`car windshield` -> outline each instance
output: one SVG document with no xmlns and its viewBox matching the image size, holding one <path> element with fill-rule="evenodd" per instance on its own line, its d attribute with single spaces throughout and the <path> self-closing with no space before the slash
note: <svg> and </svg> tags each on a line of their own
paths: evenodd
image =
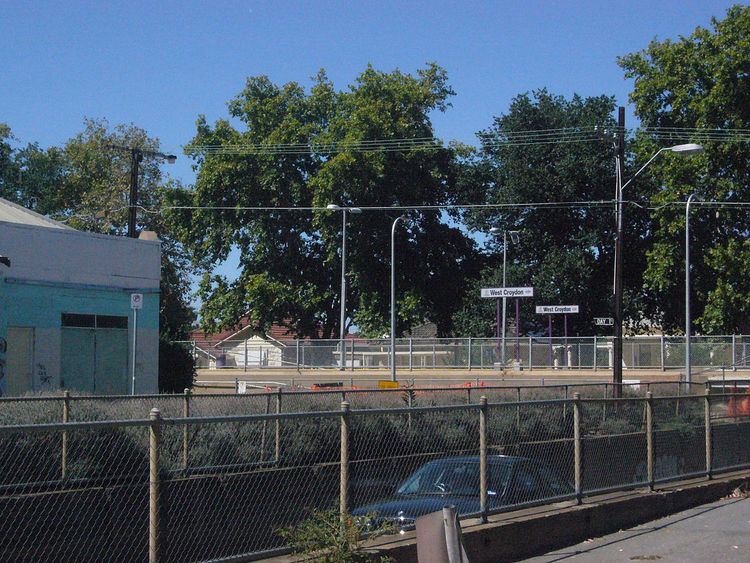
<svg viewBox="0 0 750 563">
<path fill-rule="evenodd" d="M 479 461 L 451 460 L 444 460 L 429 463 L 419 469 L 413 474 L 398 488 L 397 495 L 444 495 L 479 496 Z M 507 465 L 493 465 L 491 465 L 489 473 L 488 494 L 495 495 L 507 478 Z"/>
</svg>

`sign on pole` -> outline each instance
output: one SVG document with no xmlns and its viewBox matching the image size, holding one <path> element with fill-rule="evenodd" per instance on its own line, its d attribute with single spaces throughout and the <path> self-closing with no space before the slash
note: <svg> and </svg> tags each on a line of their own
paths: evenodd
<svg viewBox="0 0 750 563">
<path fill-rule="evenodd" d="M 536 306 L 536 314 L 572 314 L 579 313 L 579 305 L 555 305 L 553 306 Z"/>
<path fill-rule="evenodd" d="M 481 298 L 505 298 L 534 297 L 534 287 L 505 287 L 503 288 L 481 288 Z"/>
<path fill-rule="evenodd" d="M 143 303 L 143 294 L 138 293 L 134 293 L 130 295 L 131 301 L 130 300 L 131 305 L 131 309 L 136 310 L 142 309 Z"/>
<path fill-rule="evenodd" d="M 611 317 L 599 317 L 595 318 L 595 325 L 598 326 L 613 326 L 614 324 L 614 319 Z"/>
</svg>

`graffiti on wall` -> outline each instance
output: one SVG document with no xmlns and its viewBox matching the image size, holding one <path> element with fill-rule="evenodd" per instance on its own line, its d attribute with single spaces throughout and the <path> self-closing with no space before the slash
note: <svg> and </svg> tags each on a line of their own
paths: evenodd
<svg viewBox="0 0 750 563">
<path fill-rule="evenodd" d="M 37 377 L 39 382 L 40 382 L 41 387 L 51 388 L 51 382 L 52 376 L 48 374 L 46 366 L 42 363 L 37 363 Z"/>
</svg>

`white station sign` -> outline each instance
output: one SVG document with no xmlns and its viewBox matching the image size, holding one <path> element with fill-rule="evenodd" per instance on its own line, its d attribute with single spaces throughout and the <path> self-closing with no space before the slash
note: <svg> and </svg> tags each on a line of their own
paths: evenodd
<svg viewBox="0 0 750 563">
<path fill-rule="evenodd" d="M 598 326 L 613 326 L 614 324 L 614 319 L 610 317 L 597 317 L 599 318 L 595 318 L 595 325 Z"/>
<path fill-rule="evenodd" d="M 554 305 L 552 306 L 536 306 L 536 314 L 572 314 L 579 313 L 579 305 Z"/>
<path fill-rule="evenodd" d="M 506 287 L 502 288 L 481 288 L 481 298 L 501 298 L 505 297 L 509 298 L 528 297 L 533 297 L 534 293 L 533 287 Z"/>
</svg>

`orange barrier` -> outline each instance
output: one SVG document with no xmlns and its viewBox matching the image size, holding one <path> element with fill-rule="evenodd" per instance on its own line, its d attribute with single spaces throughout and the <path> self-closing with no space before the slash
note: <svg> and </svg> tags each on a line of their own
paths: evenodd
<svg viewBox="0 0 750 563">
<path fill-rule="evenodd" d="M 745 396 L 739 395 L 736 387 L 732 387 L 730 391 L 732 394 L 728 400 L 727 415 L 731 417 L 750 416 L 750 387 L 746 392 Z M 735 395 L 737 392 L 738 396 Z"/>
</svg>

